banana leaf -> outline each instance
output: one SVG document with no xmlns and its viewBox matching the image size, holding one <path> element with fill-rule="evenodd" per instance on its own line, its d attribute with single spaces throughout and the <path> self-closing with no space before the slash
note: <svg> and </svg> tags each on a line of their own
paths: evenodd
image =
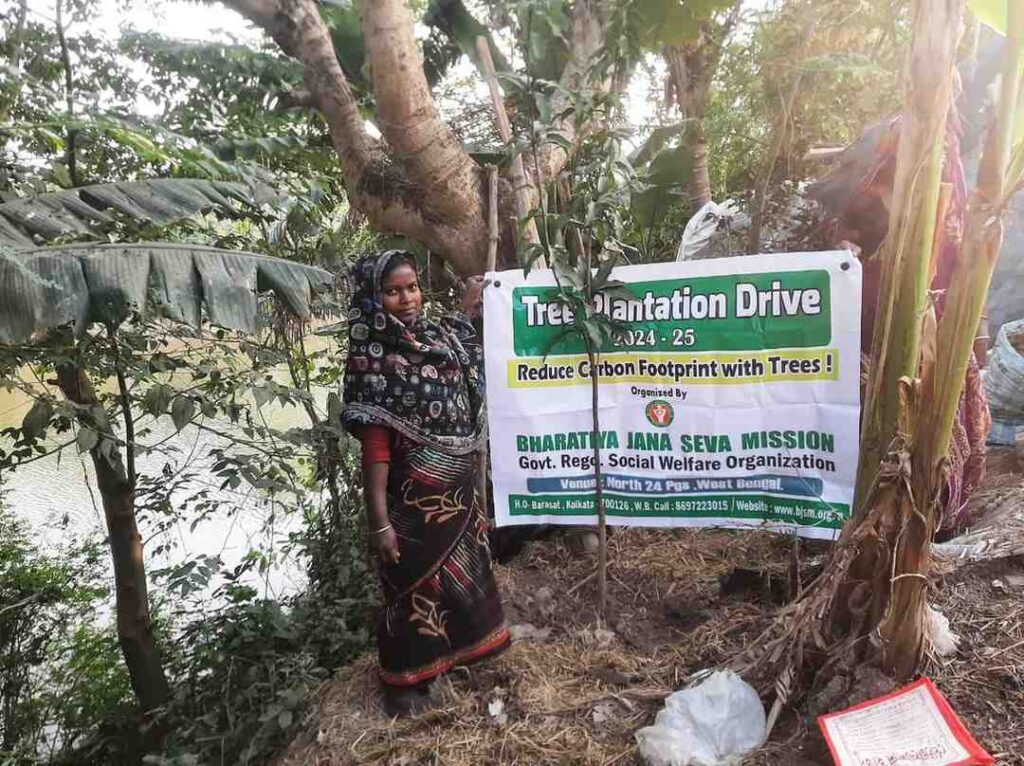
<svg viewBox="0 0 1024 766">
<path fill-rule="evenodd" d="M 17 248 L 30 248 L 47 241 L 66 236 L 85 236 L 91 233 L 96 225 L 113 221 L 111 212 L 115 211 L 138 221 L 165 225 L 213 208 L 230 211 L 236 210 L 245 205 L 256 204 L 265 197 L 262 191 L 244 183 L 174 178 L 92 185 L 57 192 L 16 199 L 0 204 L 0 245 Z"/>
<path fill-rule="evenodd" d="M 227 329 L 251 332 L 257 330 L 257 294 L 272 291 L 292 315 L 309 320 L 312 295 L 331 286 L 334 277 L 325 270 L 277 258 L 183 243 L 157 243 L 85 244 L 0 252 L 0 343 L 12 344 L 38 341 L 57 328 L 70 325 L 80 335 L 91 322 L 120 323 L 134 311 L 195 326 L 204 320 Z"/>
</svg>

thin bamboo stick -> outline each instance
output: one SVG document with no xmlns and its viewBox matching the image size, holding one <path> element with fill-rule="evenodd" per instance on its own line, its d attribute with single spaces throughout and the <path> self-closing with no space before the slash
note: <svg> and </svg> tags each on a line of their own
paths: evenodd
<svg viewBox="0 0 1024 766">
<path fill-rule="evenodd" d="M 498 167 L 489 164 L 488 169 L 488 236 L 487 273 L 496 271 L 497 252 L 499 241 L 498 210 Z M 489 445 L 485 441 L 479 451 L 480 459 L 479 484 L 480 502 L 486 506 L 487 500 L 487 480 L 489 460 Z"/>
<path fill-rule="evenodd" d="M 540 239 L 534 220 L 528 217 L 532 208 L 533 188 L 526 176 L 521 154 L 517 152 L 513 156 L 510 165 L 510 174 L 514 192 L 517 214 L 521 224 L 524 220 L 523 235 L 530 244 L 539 243 Z M 485 79 L 489 90 L 499 136 L 504 143 L 510 144 L 513 139 L 511 127 L 497 78 L 489 46 L 486 39 L 481 36 L 475 41 Z M 537 262 L 538 268 L 547 268 L 546 260 L 542 254 Z"/>
<path fill-rule="evenodd" d="M 492 272 L 496 270 L 497 251 L 499 242 L 498 209 L 498 168 L 493 165 L 488 165 L 488 189 L 489 211 L 488 229 L 489 233 L 488 240 L 487 271 Z"/>
</svg>

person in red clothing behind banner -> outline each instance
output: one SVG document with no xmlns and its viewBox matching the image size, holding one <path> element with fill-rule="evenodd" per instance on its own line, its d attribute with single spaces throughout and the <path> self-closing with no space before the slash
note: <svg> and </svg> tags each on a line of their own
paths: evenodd
<svg viewBox="0 0 1024 766">
<path fill-rule="evenodd" d="M 468 316 L 479 311 L 483 278 L 470 279 L 462 303 L 464 314 L 432 322 L 423 316 L 418 276 L 411 255 L 397 250 L 364 257 L 353 269 L 355 289 L 348 318 L 349 352 L 344 381 L 343 423 L 363 444 L 363 472 L 369 531 L 381 558 L 380 574 L 384 599 L 378 634 L 380 676 L 385 688 L 385 711 L 391 715 L 409 715 L 427 707 L 429 681 L 455 666 L 477 660 L 506 648 L 510 640 L 492 570 L 485 511 L 478 493 L 479 450 L 486 434 L 482 351 Z"/>
</svg>

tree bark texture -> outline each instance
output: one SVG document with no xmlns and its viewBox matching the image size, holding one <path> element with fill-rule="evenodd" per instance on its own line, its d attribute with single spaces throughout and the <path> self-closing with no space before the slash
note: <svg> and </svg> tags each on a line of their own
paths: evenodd
<svg viewBox="0 0 1024 766">
<path fill-rule="evenodd" d="M 689 148 L 694 158 L 693 175 L 686 187 L 694 213 L 713 198 L 707 160 L 707 144 L 704 122 L 710 89 L 719 61 L 724 42 L 738 18 L 738 2 L 722 23 L 708 21 L 703 23 L 697 39 L 684 44 L 665 47 L 664 56 L 668 68 L 669 86 L 684 123 L 682 138 L 683 145 Z"/>
<path fill-rule="evenodd" d="M 66 363 L 57 368 L 57 383 L 65 397 L 81 409 L 79 420 L 82 426 L 94 429 L 99 435 L 99 441 L 90 451 L 104 510 L 115 579 L 117 632 L 133 690 L 143 711 L 148 713 L 164 705 L 169 698 L 170 689 L 154 634 L 149 605 L 143 546 L 136 519 L 134 505 L 135 489 L 125 470 L 118 447 L 114 441 L 111 424 L 84 370 L 72 363 Z"/>
<path fill-rule="evenodd" d="M 451 129 L 439 118 L 423 68 L 421 53 L 413 32 L 413 18 L 406 0 L 367 0 L 361 4 L 364 42 L 383 141 L 371 136 L 333 48 L 333 41 L 314 0 L 224 0 L 226 4 L 265 30 L 286 54 L 301 62 L 310 102 L 322 113 L 330 128 L 333 144 L 341 160 L 345 186 L 350 202 L 377 231 L 400 234 L 419 241 L 446 260 L 459 275 L 481 274 L 487 261 L 488 235 L 486 174 L 459 144 Z M 581 82 L 586 63 L 602 43 L 596 7 L 590 0 L 577 0 L 573 13 L 573 57 L 563 79 Z M 568 157 L 562 149 L 547 149 L 542 163 L 549 178 L 564 167 Z M 502 252 L 514 252 L 514 242 L 504 242 Z M 517 226 L 502 227 L 510 241 Z"/>
<path fill-rule="evenodd" d="M 409 235 L 443 257 L 463 276 L 481 271 L 487 248 L 486 218 L 481 176 L 474 162 L 458 145 L 456 138 L 438 117 L 432 101 L 413 32 L 411 16 L 403 0 L 376 0 L 363 6 L 364 36 L 384 142 L 370 136 L 354 95 L 338 61 L 329 32 L 313 0 L 229 0 L 225 3 L 265 30 L 286 53 L 302 63 L 306 88 L 330 127 L 333 145 L 341 160 L 344 182 L 352 206 L 366 216 L 375 230 Z"/>
</svg>

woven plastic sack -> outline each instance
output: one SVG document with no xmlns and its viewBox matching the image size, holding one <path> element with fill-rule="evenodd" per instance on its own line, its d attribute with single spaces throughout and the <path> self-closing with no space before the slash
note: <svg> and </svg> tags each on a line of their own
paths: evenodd
<svg viewBox="0 0 1024 766">
<path fill-rule="evenodd" d="M 998 334 L 994 347 L 989 356 L 988 367 L 985 378 L 991 413 L 994 419 L 1002 421 L 1015 421 L 1024 420 L 1024 356 L 1016 349 L 1011 341 L 1018 338 L 1024 348 L 1024 320 L 1018 320 L 1003 325 Z"/>
<path fill-rule="evenodd" d="M 657 715 L 654 725 L 639 730 L 635 735 L 641 756 L 649 766 L 736 766 L 751 752 L 760 746 L 766 738 L 766 716 L 757 692 L 737 675 L 729 671 L 719 671 L 694 687 L 676 692 L 666 698 L 665 706 Z"/>
</svg>

